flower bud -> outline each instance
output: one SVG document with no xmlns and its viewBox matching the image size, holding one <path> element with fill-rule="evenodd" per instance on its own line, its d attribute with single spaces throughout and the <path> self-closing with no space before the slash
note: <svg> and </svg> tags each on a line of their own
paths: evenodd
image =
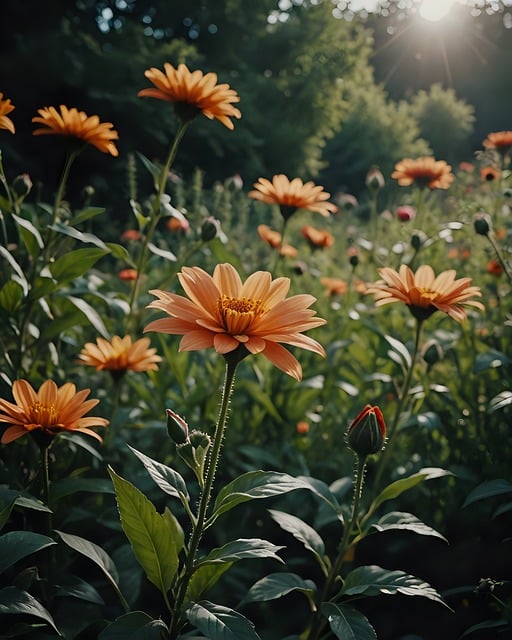
<svg viewBox="0 0 512 640">
<path fill-rule="evenodd" d="M 407 205 L 401 205 L 395 210 L 395 214 L 398 219 L 403 222 L 407 222 L 413 220 L 416 216 L 416 210 L 414 207 Z"/>
<path fill-rule="evenodd" d="M 220 221 L 212 216 L 207 217 L 202 225 L 200 235 L 202 242 L 208 242 L 214 239 L 219 234 L 220 228 Z"/>
<path fill-rule="evenodd" d="M 412 233 L 411 238 L 411 245 L 414 250 L 418 251 L 425 242 L 426 242 L 427 238 L 426 234 L 422 230 L 417 230 Z"/>
<path fill-rule="evenodd" d="M 386 434 L 386 427 L 383 415 L 379 407 L 367 404 L 359 414 L 352 422 L 347 431 L 347 444 L 358 456 L 363 457 L 376 453 L 382 449 L 385 442 Z"/>
<path fill-rule="evenodd" d="M 484 212 L 480 212 L 475 215 L 473 221 L 475 232 L 480 235 L 488 236 L 492 228 L 492 223 L 489 214 Z"/>
<path fill-rule="evenodd" d="M 15 178 L 12 185 L 13 190 L 15 194 L 18 198 L 23 198 L 28 195 L 32 187 L 32 182 L 30 177 L 28 173 L 23 173 Z"/>
<path fill-rule="evenodd" d="M 372 190 L 379 190 L 384 187 L 385 183 L 384 177 L 382 173 L 378 167 L 374 166 L 367 172 L 365 183 L 367 187 Z"/>
<path fill-rule="evenodd" d="M 168 434 L 172 441 L 179 445 L 183 444 L 188 441 L 188 424 L 184 419 L 170 409 L 166 409 L 167 417 L 167 428 Z"/>
<path fill-rule="evenodd" d="M 435 339 L 431 339 L 424 344 L 421 354 L 422 359 L 430 366 L 431 366 L 442 360 L 444 357 L 444 352 L 441 346 Z"/>
</svg>

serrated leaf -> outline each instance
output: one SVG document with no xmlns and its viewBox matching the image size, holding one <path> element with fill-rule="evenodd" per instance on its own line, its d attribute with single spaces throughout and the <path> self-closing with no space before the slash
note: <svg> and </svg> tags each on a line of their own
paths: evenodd
<svg viewBox="0 0 512 640">
<path fill-rule="evenodd" d="M 258 602 L 274 600 L 282 597 L 294 591 L 304 593 L 312 604 L 314 595 L 317 589 L 316 584 L 310 580 L 305 580 L 296 574 L 286 572 L 269 574 L 252 585 L 242 601 L 243 604 L 254 602 Z"/>
<path fill-rule="evenodd" d="M 98 640 L 160 640 L 167 628 L 163 621 L 154 619 L 144 612 L 140 611 L 135 611 L 126 614 L 118 618 L 104 629 L 98 636 Z"/>
<path fill-rule="evenodd" d="M 409 531 L 421 535 L 437 537 L 448 543 L 448 540 L 439 532 L 424 523 L 411 513 L 394 511 L 386 514 L 376 523 L 372 525 L 377 531 L 404 530 Z"/>
<path fill-rule="evenodd" d="M 470 492 L 462 506 L 463 508 L 477 501 L 500 495 L 512 493 L 512 483 L 511 483 L 504 479 L 495 479 L 493 480 L 483 482 Z"/>
<path fill-rule="evenodd" d="M 167 518 L 157 513 L 154 506 L 139 489 L 119 476 L 109 466 L 109 472 L 114 485 L 122 527 L 131 545 L 137 560 L 144 570 L 149 581 L 153 583 L 162 593 L 166 593 L 170 588 L 178 568 L 178 554 L 177 543 Z"/>
<path fill-rule="evenodd" d="M 99 313 L 87 302 L 83 298 L 79 298 L 74 296 L 67 296 L 67 299 L 84 314 L 91 324 L 101 336 L 108 340 L 110 335 Z"/>
<path fill-rule="evenodd" d="M 200 566 L 193 574 L 188 584 L 185 599 L 185 603 L 199 600 L 203 595 L 206 592 L 215 585 L 224 573 L 231 567 L 233 563 L 225 563 L 221 564 L 205 564 Z"/>
<path fill-rule="evenodd" d="M 40 550 L 56 544 L 54 540 L 47 536 L 29 531 L 11 531 L 0 536 L 0 574 L 21 559 Z"/>
<path fill-rule="evenodd" d="M 322 612 L 328 621 L 332 632 L 339 640 L 377 640 L 377 636 L 375 630 L 364 615 L 354 608 L 344 604 L 337 604 L 328 602 L 322 604 L 321 608 Z"/>
<path fill-rule="evenodd" d="M 325 553 L 325 546 L 323 540 L 314 528 L 299 518 L 295 516 L 281 511 L 269 509 L 269 513 L 274 520 L 282 529 L 294 536 L 297 540 L 303 544 L 305 548 L 313 554 L 324 571 L 328 570 L 324 560 Z"/>
<path fill-rule="evenodd" d="M 239 613 L 226 607 L 205 600 L 200 602 L 192 604 L 185 612 L 186 616 L 190 623 L 198 629 L 210 640 L 261 640 L 255 631 L 253 623 Z"/>
<path fill-rule="evenodd" d="M 127 445 L 132 452 L 136 455 L 143 464 L 150 476 L 160 489 L 169 495 L 179 498 L 182 496 L 188 501 L 190 499 L 185 481 L 180 474 L 169 467 L 147 456 L 129 445 Z"/>
<path fill-rule="evenodd" d="M 37 600 L 30 594 L 15 587 L 9 586 L 0 590 L 0 614 L 25 614 L 34 616 L 45 621 L 61 636 L 49 611 Z"/>
<path fill-rule="evenodd" d="M 399 594 L 410 596 L 421 596 L 439 603 L 449 608 L 437 591 L 426 582 L 416 577 L 399 570 L 391 571 L 376 565 L 357 567 L 346 576 L 341 592 L 344 596 L 370 596 Z"/>
<path fill-rule="evenodd" d="M 109 253 L 109 249 L 95 248 L 85 248 L 72 251 L 65 254 L 59 258 L 49 267 L 52 274 L 61 284 L 74 279 L 82 275 L 87 271 L 100 259 L 104 256 Z"/>
<path fill-rule="evenodd" d="M 280 562 L 284 562 L 276 553 L 285 547 L 281 546 L 277 546 L 265 540 L 259 539 L 239 539 L 228 543 L 219 548 L 213 549 L 205 556 L 198 560 L 197 566 L 208 564 L 224 563 L 228 562 L 232 563 L 242 559 L 267 557 L 276 559 Z"/>
</svg>

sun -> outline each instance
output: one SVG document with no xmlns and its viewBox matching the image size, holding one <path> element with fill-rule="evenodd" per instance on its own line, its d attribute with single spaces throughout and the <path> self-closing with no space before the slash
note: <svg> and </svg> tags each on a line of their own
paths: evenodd
<svg viewBox="0 0 512 640">
<path fill-rule="evenodd" d="M 443 18 L 449 13 L 451 8 L 457 0 L 423 0 L 419 9 L 420 16 L 426 20 L 433 22 L 437 22 Z"/>
</svg>

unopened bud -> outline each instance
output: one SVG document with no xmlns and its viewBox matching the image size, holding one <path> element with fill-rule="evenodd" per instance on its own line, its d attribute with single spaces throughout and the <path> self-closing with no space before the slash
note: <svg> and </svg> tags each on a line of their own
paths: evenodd
<svg viewBox="0 0 512 640">
<path fill-rule="evenodd" d="M 382 173 L 378 167 L 373 167 L 367 172 L 365 183 L 368 188 L 372 190 L 379 190 L 384 187 L 385 183 L 384 177 Z"/>
<path fill-rule="evenodd" d="M 179 445 L 183 444 L 188 441 L 188 424 L 184 419 L 170 409 L 166 409 L 167 417 L 167 428 L 168 434 L 172 441 Z"/>
<path fill-rule="evenodd" d="M 421 354 L 421 356 L 426 363 L 431 366 L 442 360 L 444 357 L 444 352 L 440 344 L 436 340 L 432 339 L 427 341 L 423 347 Z"/>
<path fill-rule="evenodd" d="M 414 250 L 418 251 L 425 242 L 426 242 L 427 238 L 426 234 L 422 230 L 417 230 L 412 233 L 411 238 L 411 245 Z"/>
<path fill-rule="evenodd" d="M 220 221 L 212 216 L 208 216 L 203 223 L 201 229 L 200 237 L 203 242 L 208 242 L 214 239 L 219 234 L 220 230 Z"/>
<path fill-rule="evenodd" d="M 409 205 L 401 205 L 395 210 L 395 214 L 398 219 L 403 222 L 407 222 L 413 220 L 416 216 L 416 209 Z"/>
<path fill-rule="evenodd" d="M 347 444 L 358 456 L 363 457 L 376 453 L 382 449 L 384 445 L 386 436 L 386 427 L 383 415 L 379 407 L 367 404 L 359 414 L 352 422 L 347 431 Z"/>
<path fill-rule="evenodd" d="M 12 186 L 14 192 L 19 198 L 23 198 L 28 195 L 32 187 L 32 182 L 30 177 L 28 173 L 24 173 L 17 176 L 14 180 Z"/>
<path fill-rule="evenodd" d="M 475 214 L 473 221 L 475 232 L 480 235 L 488 236 L 492 228 L 492 224 L 490 216 L 484 212 L 479 213 Z"/>
</svg>

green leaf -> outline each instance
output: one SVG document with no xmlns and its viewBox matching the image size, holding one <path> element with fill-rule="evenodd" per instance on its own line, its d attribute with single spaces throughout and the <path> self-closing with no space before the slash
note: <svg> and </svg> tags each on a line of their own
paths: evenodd
<svg viewBox="0 0 512 640">
<path fill-rule="evenodd" d="M 241 602 L 244 603 L 267 601 L 280 598 L 294 591 L 305 594 L 312 605 L 314 611 L 313 598 L 317 589 L 316 584 L 310 580 L 305 580 L 296 574 L 284 572 L 282 573 L 272 573 L 259 580 L 251 587 Z"/>
<path fill-rule="evenodd" d="M 177 572 L 178 566 L 178 556 L 177 541 L 173 535 L 173 531 L 167 518 L 157 513 L 154 506 L 139 489 L 119 476 L 109 466 L 109 472 L 115 488 L 121 523 L 123 529 L 131 545 L 137 560 L 144 570 L 149 581 L 153 583 L 162 593 L 167 593 Z"/>
<path fill-rule="evenodd" d="M 488 620 L 478 624 L 473 625 L 467 629 L 459 636 L 458 640 L 462 640 L 470 635 L 474 632 L 485 630 L 486 631 L 491 630 L 507 630 L 510 626 L 510 622 L 505 619 L 498 619 L 496 620 Z M 493 632 L 492 637 L 497 637 Z M 505 638 L 504 634 L 501 637 Z"/>
<path fill-rule="evenodd" d="M 364 615 L 354 608 L 344 604 L 335 604 L 331 602 L 322 603 L 321 610 L 328 621 L 332 632 L 339 640 L 377 640 L 377 636 L 375 630 Z"/>
<path fill-rule="evenodd" d="M 336 496 L 328 485 L 321 480 L 308 476 L 298 476 L 299 480 L 305 483 L 305 487 L 312 492 L 318 497 L 322 499 L 335 513 L 339 521 L 343 523 L 344 519 L 343 518 L 342 509 Z"/>
<path fill-rule="evenodd" d="M 257 382 L 243 378 L 237 385 L 240 393 L 246 392 L 248 397 L 249 397 L 264 408 L 268 414 L 272 416 L 279 424 L 283 423 L 283 419 L 268 393 L 265 392 Z"/>
<path fill-rule="evenodd" d="M 198 561 L 197 566 L 229 562 L 232 563 L 242 559 L 270 557 L 282 562 L 284 561 L 275 553 L 285 547 L 281 546 L 277 546 L 265 540 L 259 539 L 239 539 L 228 543 L 219 548 L 212 549 L 208 555 L 203 557 Z"/>
<path fill-rule="evenodd" d="M 129 253 L 127 249 L 123 246 L 117 243 L 107 242 L 106 245 L 112 254 L 116 259 L 121 260 L 127 262 L 130 266 L 135 267 L 135 264 L 131 258 Z"/>
<path fill-rule="evenodd" d="M 341 593 L 346 596 L 363 596 L 392 595 L 401 594 L 409 596 L 421 596 L 439 603 L 449 608 L 437 591 L 427 583 L 416 577 L 401 571 L 390 571 L 375 565 L 357 567 L 346 576 Z"/>
<path fill-rule="evenodd" d="M 200 602 L 192 604 L 185 613 L 190 623 L 198 629 L 210 640 L 260 640 L 258 635 L 254 629 L 254 625 L 246 618 L 239 613 L 226 607 L 204 600 Z"/>
<path fill-rule="evenodd" d="M 0 574 L 21 559 L 40 550 L 56 544 L 56 542 L 50 537 L 29 531 L 10 531 L 0 537 Z"/>
<path fill-rule="evenodd" d="M 77 212 L 75 216 L 70 220 L 70 225 L 75 226 L 81 223 L 105 212 L 107 209 L 100 207 L 87 207 Z"/>
<path fill-rule="evenodd" d="M 412 363 L 412 358 L 410 353 L 405 344 L 393 337 L 385 334 L 384 338 L 390 345 L 393 351 L 388 353 L 391 358 L 394 354 L 398 354 L 399 358 L 398 359 L 394 357 L 392 359 L 397 362 L 401 364 L 406 368 L 409 369 Z"/>
<path fill-rule="evenodd" d="M 387 486 L 375 499 L 372 503 L 364 519 L 369 517 L 380 505 L 386 501 L 396 498 L 404 492 L 427 480 L 453 475 L 452 472 L 439 468 L 424 468 L 408 477 L 397 480 Z"/>
<path fill-rule="evenodd" d="M 8 520 L 15 505 L 51 513 L 51 509 L 39 500 L 27 494 L 23 494 L 17 491 L 4 487 L 0 487 L 0 530 Z"/>
<path fill-rule="evenodd" d="M 225 563 L 221 564 L 204 564 L 197 568 L 189 581 L 185 598 L 185 603 L 199 600 L 207 590 L 213 587 L 227 570 L 231 567 L 233 563 Z"/>
<path fill-rule="evenodd" d="M 76 598 L 83 601 L 101 605 L 105 604 L 103 599 L 96 589 L 92 585 L 76 576 L 68 575 L 60 579 L 56 587 L 56 596 Z"/>
<path fill-rule="evenodd" d="M 110 252 L 108 249 L 96 248 L 84 248 L 66 253 L 55 261 L 50 267 L 51 273 L 61 284 L 83 275 L 87 271 L 101 258 Z"/>
<path fill-rule="evenodd" d="M 44 297 L 54 292 L 58 288 L 58 284 L 53 278 L 47 277 L 43 277 L 37 276 L 35 279 L 34 284 L 30 292 L 29 297 L 29 301 L 34 301 Z"/>
<path fill-rule="evenodd" d="M 437 537 L 448 543 L 448 540 L 440 533 L 424 523 L 411 513 L 394 511 L 386 514 L 376 523 L 372 525 L 377 531 L 402 530 L 406 530 L 421 535 Z"/>
<path fill-rule="evenodd" d="M 38 256 L 42 248 L 43 250 L 44 244 L 42 238 L 38 230 L 31 221 L 19 216 L 12 214 L 12 218 L 16 221 L 19 229 L 20 235 L 31 257 L 34 258 Z"/>
<path fill-rule="evenodd" d="M 0 245 L 0 255 L 7 261 L 17 278 L 16 280 L 22 287 L 25 296 L 28 292 L 28 283 L 25 276 L 24 272 L 22 268 L 17 262 L 12 255 L 8 249 Z"/>
<path fill-rule="evenodd" d="M 50 486 L 50 496 L 51 502 L 55 502 L 66 496 L 79 492 L 85 492 L 109 494 L 113 494 L 114 492 L 111 482 L 103 478 L 90 478 L 68 477 L 52 482 Z"/>
<path fill-rule="evenodd" d="M 325 546 L 323 540 L 314 528 L 296 516 L 281 511 L 269 509 L 269 513 L 281 528 L 294 536 L 298 541 L 302 543 L 307 550 L 313 553 L 323 570 L 327 572 L 327 566 L 325 562 Z"/>
<path fill-rule="evenodd" d="M 161 640 L 164 632 L 168 629 L 162 620 L 156 620 L 152 618 L 147 614 L 141 611 L 135 611 L 126 614 L 118 618 L 104 629 L 98 636 L 98 640 Z"/>
<path fill-rule="evenodd" d="M 491 400 L 489 404 L 489 408 L 488 410 L 490 414 L 497 410 L 503 408 L 512 404 L 512 391 L 506 390 L 501 392 L 493 398 Z"/>
<path fill-rule="evenodd" d="M 175 255 L 171 251 L 162 249 L 158 247 L 152 243 L 148 243 L 147 247 L 151 253 L 152 253 L 167 260 L 175 262 L 177 259 Z"/>
<path fill-rule="evenodd" d="M 505 354 L 499 351 L 492 349 L 485 352 L 477 354 L 474 365 L 474 369 L 475 373 L 480 373 L 489 369 L 494 369 L 511 363 L 511 359 Z"/>
<path fill-rule="evenodd" d="M 463 508 L 477 501 L 500 495 L 512 493 L 512 484 L 506 480 L 502 479 L 495 479 L 493 480 L 483 482 L 470 492 L 462 506 Z"/>
<path fill-rule="evenodd" d="M 106 244 L 98 237 L 92 234 L 79 231 L 72 226 L 60 223 L 52 225 L 49 228 L 57 232 L 70 237 L 84 244 L 93 244 L 102 249 L 107 250 Z"/>
<path fill-rule="evenodd" d="M 12 315 L 20 306 L 23 299 L 23 288 L 19 283 L 13 280 L 8 280 L 0 290 L 0 307 Z"/>
<path fill-rule="evenodd" d="M 158 165 L 149 160 L 146 156 L 141 153 L 137 151 L 136 154 L 146 169 L 152 176 L 154 179 L 155 186 L 157 185 L 161 175 L 162 171 Z"/>
<path fill-rule="evenodd" d="M 87 302 L 84 299 L 69 295 L 66 296 L 67 300 L 73 304 L 76 308 L 80 310 L 89 321 L 90 323 L 103 338 L 110 339 L 110 335 L 99 313 Z"/>
<path fill-rule="evenodd" d="M 28 593 L 15 587 L 9 586 L 0 590 L 0 614 L 28 614 L 43 620 L 46 622 L 61 636 L 49 611 L 40 604 L 41 603 Z"/>
<path fill-rule="evenodd" d="M 147 456 L 129 445 L 127 445 L 131 451 L 135 454 L 144 465 L 150 476 L 160 489 L 169 495 L 179 498 L 183 497 L 187 501 L 189 501 L 189 496 L 185 481 L 180 474 L 169 467 Z"/>
</svg>

